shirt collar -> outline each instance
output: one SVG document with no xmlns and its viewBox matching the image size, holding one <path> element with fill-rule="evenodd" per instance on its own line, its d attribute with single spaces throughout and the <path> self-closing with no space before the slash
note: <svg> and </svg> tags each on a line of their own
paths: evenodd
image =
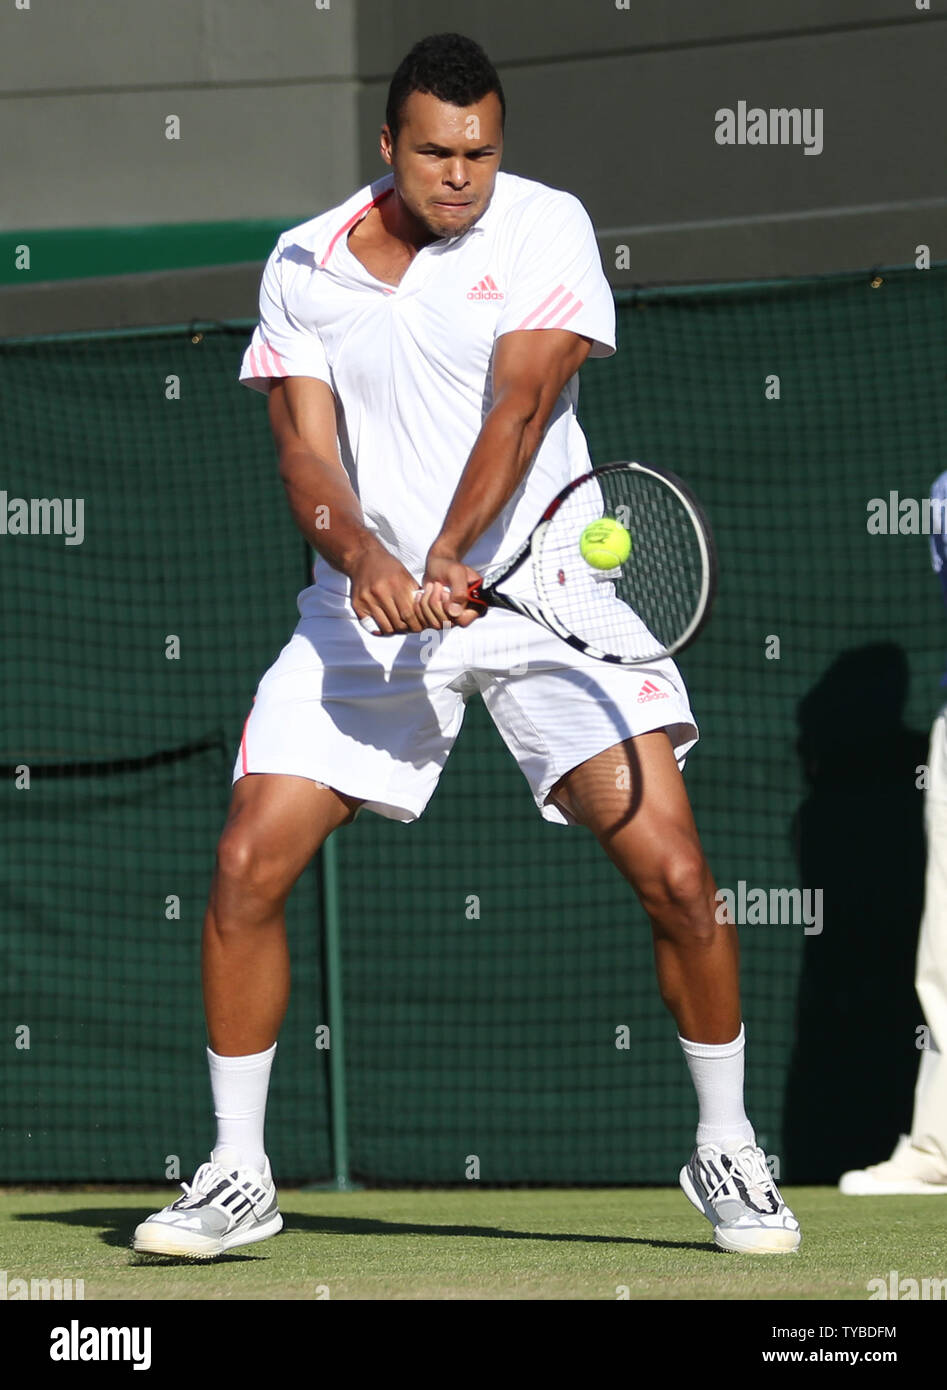
<svg viewBox="0 0 947 1390">
<path fill-rule="evenodd" d="M 294 244 L 312 253 L 317 266 L 324 267 L 340 238 L 350 230 L 370 209 L 392 190 L 394 182 L 393 173 L 388 173 L 360 190 L 339 207 L 329 219 L 320 217 L 305 225 L 293 238 Z M 440 239 L 430 245 L 450 245 L 474 234 L 483 234 L 487 229 L 486 224 L 493 213 L 497 197 L 496 185 L 490 203 L 476 223 L 460 236 Z"/>
</svg>

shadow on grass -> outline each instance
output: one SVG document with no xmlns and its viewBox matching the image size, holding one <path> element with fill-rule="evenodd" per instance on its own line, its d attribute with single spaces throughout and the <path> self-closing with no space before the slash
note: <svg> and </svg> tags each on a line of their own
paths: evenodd
<svg viewBox="0 0 947 1390">
<path fill-rule="evenodd" d="M 725 1254 L 709 1241 L 677 1241 L 622 1235 L 581 1234 L 569 1232 L 527 1231 L 476 1225 L 440 1225 L 382 1220 L 377 1218 L 343 1217 L 289 1213 L 284 1208 L 284 1234 L 305 1233 L 313 1235 L 352 1236 L 408 1236 L 457 1237 L 541 1241 L 560 1243 L 643 1246 L 657 1249 L 690 1250 L 716 1255 Z M 129 1249 L 134 1228 L 152 1212 L 147 1208 L 135 1213 L 125 1208 L 96 1207 L 64 1211 L 17 1214 L 15 1219 L 21 1221 L 39 1221 L 97 1229 L 100 1241 L 109 1246 Z M 166 1256 L 136 1255 L 136 1262 L 144 1265 L 163 1264 L 195 1265 L 253 1261 L 266 1255 L 231 1252 L 206 1261 Z"/>
<path fill-rule="evenodd" d="M 314 1216 L 298 1213 L 284 1214 L 287 1231 L 306 1231 L 314 1234 L 337 1235 L 426 1235 L 444 1237 L 473 1237 L 555 1242 L 556 1243 L 640 1245 L 661 1249 L 687 1249 L 715 1253 L 724 1253 L 706 1242 L 692 1241 L 677 1241 L 621 1235 L 580 1234 L 571 1232 L 523 1231 L 504 1228 L 473 1225 L 455 1225 L 390 1222 L 373 1218 Z"/>
<path fill-rule="evenodd" d="M 241 1251 L 229 1252 L 209 1260 L 168 1256 L 142 1254 L 131 1251 L 131 1242 L 135 1227 L 153 1213 L 154 1208 L 143 1208 L 138 1212 L 123 1208 L 97 1207 L 67 1211 L 20 1213 L 13 1218 L 18 1221 L 48 1222 L 57 1225 L 84 1227 L 96 1230 L 101 1243 L 115 1248 L 126 1249 L 134 1258 L 131 1267 L 144 1267 L 181 1265 L 189 1268 L 226 1263 L 252 1263 L 264 1258 L 264 1255 Z"/>
</svg>

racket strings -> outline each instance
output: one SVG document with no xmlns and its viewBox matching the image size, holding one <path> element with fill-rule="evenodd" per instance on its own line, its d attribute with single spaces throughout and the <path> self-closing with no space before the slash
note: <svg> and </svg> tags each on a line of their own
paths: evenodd
<svg viewBox="0 0 947 1390">
<path fill-rule="evenodd" d="M 620 660 L 640 662 L 675 649 L 694 622 L 706 588 L 706 559 L 696 521 L 679 494 L 658 476 L 645 471 L 620 469 L 593 474 L 566 497 L 544 531 L 537 566 L 537 581 L 544 601 L 562 627 L 595 652 Z M 632 550 L 625 563 L 608 570 L 596 570 L 581 556 L 580 539 L 586 526 L 605 517 L 615 518 L 630 533 Z"/>
</svg>

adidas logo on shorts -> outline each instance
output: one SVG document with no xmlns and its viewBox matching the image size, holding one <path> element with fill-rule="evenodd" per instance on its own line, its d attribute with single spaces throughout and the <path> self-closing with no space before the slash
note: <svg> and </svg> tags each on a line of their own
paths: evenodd
<svg viewBox="0 0 947 1390">
<path fill-rule="evenodd" d="M 640 690 L 637 699 L 637 703 L 645 703 L 653 700 L 669 698 L 667 692 L 659 690 L 657 686 L 649 680 L 646 680 Z"/>
<path fill-rule="evenodd" d="M 493 279 L 489 275 L 467 292 L 467 300 L 501 300 L 505 297 L 503 293 L 499 291 Z"/>
</svg>

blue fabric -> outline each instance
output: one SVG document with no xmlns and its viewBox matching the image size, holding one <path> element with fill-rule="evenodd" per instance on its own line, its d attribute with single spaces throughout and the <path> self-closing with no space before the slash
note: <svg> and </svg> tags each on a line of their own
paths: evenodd
<svg viewBox="0 0 947 1390">
<path fill-rule="evenodd" d="M 944 513 L 937 509 L 932 509 L 932 522 L 930 542 L 932 565 L 939 578 L 945 605 L 947 605 L 947 535 L 943 534 L 944 529 L 937 524 L 937 518 Z M 930 494 L 933 501 L 939 502 L 942 507 L 947 507 L 947 471 L 941 473 L 932 485 Z M 941 679 L 941 685 L 947 687 L 947 669 Z"/>
</svg>

